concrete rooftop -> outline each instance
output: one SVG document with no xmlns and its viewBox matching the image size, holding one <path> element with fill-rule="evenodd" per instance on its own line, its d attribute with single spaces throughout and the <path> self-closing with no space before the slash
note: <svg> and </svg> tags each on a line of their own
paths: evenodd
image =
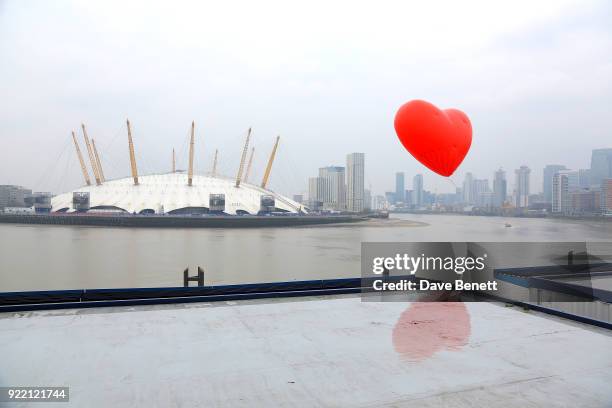
<svg viewBox="0 0 612 408">
<path fill-rule="evenodd" d="M 322 298 L 75 310 L 0 314 L 0 386 L 70 386 L 70 403 L 50 406 L 91 407 L 214 407 L 219 406 L 246 407 L 299 406 L 318 407 L 441 406 L 464 407 L 480 406 L 491 407 L 612 406 L 612 337 L 609 331 L 513 307 L 488 303 L 387 303 L 363 302 L 354 295 Z"/>
</svg>

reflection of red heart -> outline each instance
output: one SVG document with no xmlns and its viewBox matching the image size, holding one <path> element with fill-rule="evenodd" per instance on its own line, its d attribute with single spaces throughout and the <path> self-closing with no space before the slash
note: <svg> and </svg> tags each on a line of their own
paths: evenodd
<svg viewBox="0 0 612 408">
<path fill-rule="evenodd" d="M 393 330 L 392 340 L 395 351 L 408 360 L 419 361 L 430 357 L 442 350 L 457 351 L 467 344 L 470 336 L 471 330 L 470 316 L 464 303 L 458 302 L 417 302 L 411 304 L 409 308 L 401 314 Z"/>
<path fill-rule="evenodd" d="M 456 109 L 441 110 L 426 101 L 414 100 L 403 105 L 398 111 L 395 118 L 395 130 L 403 146 L 419 161 L 434 172 L 447 177 L 453 174 L 465 157 L 471 145 L 472 137 L 472 129 L 470 121 L 466 114 Z"/>
</svg>

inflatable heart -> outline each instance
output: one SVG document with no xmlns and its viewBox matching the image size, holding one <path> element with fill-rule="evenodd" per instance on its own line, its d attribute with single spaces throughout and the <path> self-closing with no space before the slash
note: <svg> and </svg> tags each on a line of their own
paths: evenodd
<svg viewBox="0 0 612 408">
<path fill-rule="evenodd" d="M 413 100 L 401 106 L 396 115 L 394 124 L 397 135 L 404 147 L 419 161 L 428 168 L 443 176 L 451 176 L 464 159 L 471 145 L 472 137 L 472 129 L 470 121 L 466 114 L 456 109 L 441 110 L 432 104 L 421 100 Z"/>
</svg>

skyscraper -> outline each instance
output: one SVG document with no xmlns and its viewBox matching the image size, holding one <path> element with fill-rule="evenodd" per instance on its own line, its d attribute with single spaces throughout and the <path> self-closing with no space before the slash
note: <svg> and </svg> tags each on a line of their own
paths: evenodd
<svg viewBox="0 0 612 408">
<path fill-rule="evenodd" d="M 345 174 L 345 168 L 337 166 L 327 166 L 319 169 L 319 177 L 323 179 L 322 190 L 320 199 L 323 203 L 323 207 L 327 209 L 340 211 L 346 208 Z"/>
<path fill-rule="evenodd" d="M 324 188 L 325 180 L 320 177 L 310 177 L 309 180 L 308 205 L 312 210 L 316 211 L 320 210 L 323 204 L 322 198 L 324 194 Z"/>
<path fill-rule="evenodd" d="M 367 189 L 365 189 L 364 192 L 364 210 L 370 211 L 372 208 L 372 199 L 371 190 Z"/>
<path fill-rule="evenodd" d="M 552 202 L 552 184 L 553 176 L 560 171 L 566 169 L 566 166 L 557 164 L 551 164 L 544 167 L 543 172 L 543 188 L 544 200 L 547 204 Z"/>
<path fill-rule="evenodd" d="M 482 207 L 490 207 L 492 203 L 489 184 L 487 179 L 473 179 L 473 188 L 474 202 L 477 206 Z"/>
<path fill-rule="evenodd" d="M 348 211 L 357 212 L 363 211 L 364 207 L 364 153 L 352 153 L 347 155 L 347 207 Z"/>
<path fill-rule="evenodd" d="M 423 199 L 423 178 L 422 174 L 418 174 L 413 177 L 413 188 L 412 199 L 413 203 L 416 208 L 422 207 L 424 202 Z"/>
<path fill-rule="evenodd" d="M 396 185 L 395 196 L 396 202 L 406 203 L 405 196 L 405 182 L 404 173 L 402 172 L 398 172 L 396 173 L 395 184 Z"/>
<path fill-rule="evenodd" d="M 590 169 L 580 169 L 578 170 L 579 176 L 579 187 L 582 189 L 587 189 L 591 186 L 590 179 Z"/>
<path fill-rule="evenodd" d="M 562 170 L 554 173 L 552 180 L 552 213 L 569 213 L 569 197 L 570 172 L 566 170 Z"/>
<path fill-rule="evenodd" d="M 471 172 L 466 172 L 465 177 L 463 185 L 463 202 L 467 204 L 473 204 L 474 202 L 473 185 L 473 176 Z"/>
<path fill-rule="evenodd" d="M 606 148 L 604 149 L 595 149 L 592 151 L 590 181 L 591 186 L 595 186 L 600 187 L 603 180 L 610 178 L 612 178 L 612 148 Z"/>
<path fill-rule="evenodd" d="M 495 207 L 501 208 L 505 202 L 507 197 L 507 187 L 506 174 L 504 170 L 501 168 L 494 173 L 493 192 L 494 192 L 493 205 Z"/>
<path fill-rule="evenodd" d="M 604 179 L 601 184 L 601 213 L 605 215 L 612 215 L 612 178 Z"/>
<path fill-rule="evenodd" d="M 530 169 L 524 165 L 515 170 L 516 178 L 515 194 L 516 196 L 516 207 L 521 208 L 528 207 L 529 203 L 530 185 Z"/>
</svg>

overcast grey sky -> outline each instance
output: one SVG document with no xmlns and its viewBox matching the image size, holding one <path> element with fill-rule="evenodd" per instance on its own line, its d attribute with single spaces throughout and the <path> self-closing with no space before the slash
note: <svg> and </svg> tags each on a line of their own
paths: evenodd
<svg viewBox="0 0 612 408">
<path fill-rule="evenodd" d="M 125 176 L 129 173 L 125 118 L 132 120 L 140 172 L 170 171 L 172 147 L 177 148 L 180 168 L 186 161 L 186 141 L 191 120 L 196 120 L 197 144 L 196 170 L 209 172 L 215 147 L 220 149 L 221 170 L 230 175 L 235 174 L 246 128 L 254 126 L 256 178 L 260 177 L 275 136 L 281 134 L 281 144 L 271 178 L 271 187 L 288 195 L 306 190 L 307 177 L 315 175 L 319 166 L 344 165 L 347 152 L 366 152 L 366 182 L 376 194 L 394 189 L 394 172 L 406 171 L 409 186 L 413 175 L 422 172 L 426 189 L 445 193 L 455 189 L 450 181 L 427 170 L 406 153 L 395 136 L 393 119 L 398 106 L 411 99 L 426 99 L 442 108 L 455 107 L 469 114 L 474 130 L 472 150 L 452 179 L 459 186 L 466 170 L 488 179 L 499 166 L 507 170 L 512 187 L 514 169 L 525 163 L 532 168 L 532 185 L 541 190 L 541 170 L 546 163 L 561 163 L 573 168 L 589 167 L 591 149 L 612 146 L 612 8 L 607 1 L 406 1 L 214 2 L 32 1 L 0 1 L 0 183 L 18 183 L 38 190 L 67 191 L 83 183 L 69 133 L 84 121 L 100 149 L 107 178 Z"/>
</svg>

